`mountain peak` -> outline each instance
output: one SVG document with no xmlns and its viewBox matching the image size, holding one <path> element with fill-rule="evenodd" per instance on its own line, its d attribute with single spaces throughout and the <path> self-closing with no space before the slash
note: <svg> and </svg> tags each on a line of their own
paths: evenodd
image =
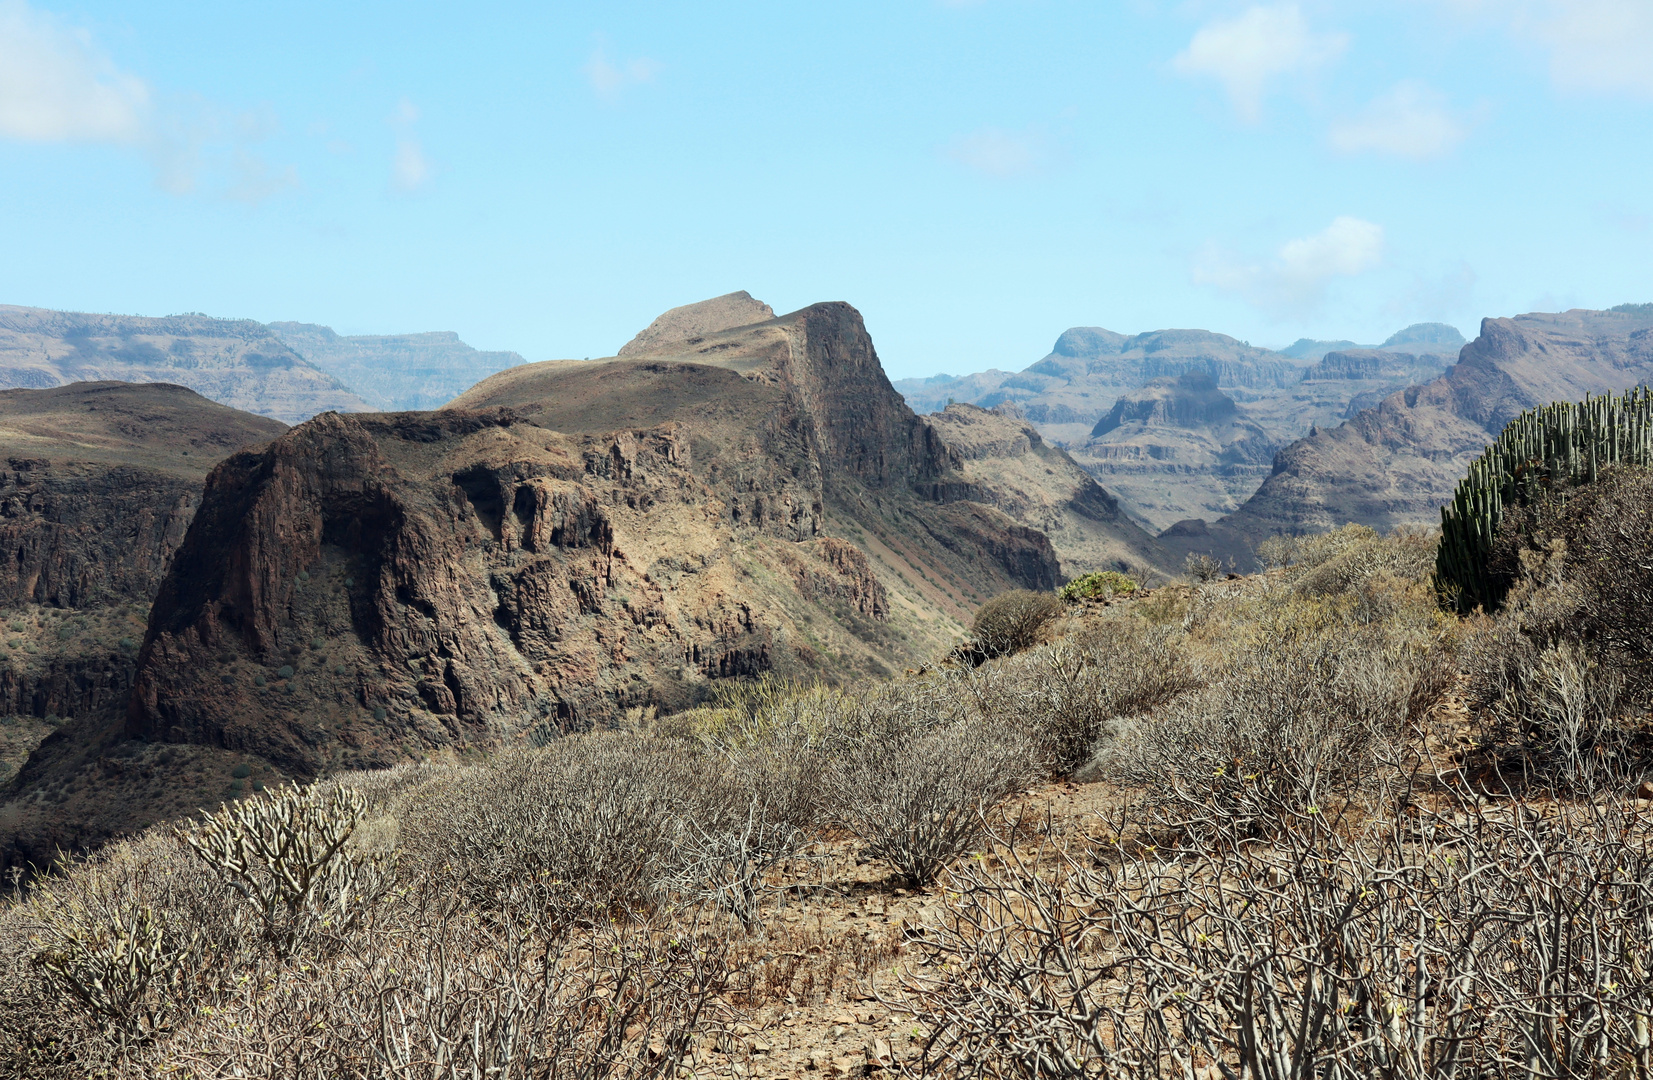
<svg viewBox="0 0 1653 1080">
<path fill-rule="evenodd" d="M 619 356 L 642 355 L 674 343 L 683 342 L 709 334 L 775 319 L 775 312 L 769 305 L 753 298 L 748 292 L 741 290 L 666 311 L 618 351 Z"/>
</svg>

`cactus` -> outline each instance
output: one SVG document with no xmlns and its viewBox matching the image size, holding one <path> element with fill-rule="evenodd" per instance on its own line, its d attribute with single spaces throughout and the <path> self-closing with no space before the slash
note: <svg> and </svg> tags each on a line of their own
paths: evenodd
<svg viewBox="0 0 1653 1080">
<path fill-rule="evenodd" d="M 1464 613 L 1478 606 L 1490 611 L 1501 602 L 1508 586 L 1489 575 L 1488 564 L 1496 534 L 1507 507 L 1523 507 L 1546 495 L 1564 499 L 1567 487 L 1596 481 L 1600 470 L 1618 465 L 1653 465 L 1653 389 L 1643 386 L 1619 396 L 1588 397 L 1582 402 L 1562 402 L 1526 411 L 1508 424 L 1493 444 L 1471 464 L 1450 505 L 1442 507 L 1442 535 L 1437 554 L 1436 580 L 1444 599 Z"/>
</svg>

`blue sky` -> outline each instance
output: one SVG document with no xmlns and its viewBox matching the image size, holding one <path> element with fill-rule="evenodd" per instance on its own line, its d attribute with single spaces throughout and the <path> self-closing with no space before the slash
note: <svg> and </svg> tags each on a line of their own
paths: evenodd
<svg viewBox="0 0 1653 1080">
<path fill-rule="evenodd" d="M 1071 324 L 1128 331 L 1194 325 L 1277 346 L 1303 336 L 1376 340 L 1413 321 L 1448 320 L 1472 337 L 1480 316 L 1653 300 L 1653 0 L 1303 0 L 1299 3 L 888 0 L 837 4 L 180 3 L 109 0 L 0 0 L 0 303 L 157 315 L 181 312 L 320 322 L 351 333 L 453 329 L 478 348 L 515 349 L 531 359 L 608 355 L 662 309 L 743 287 L 783 311 L 834 298 L 861 308 L 893 377 L 1027 365 Z"/>
</svg>

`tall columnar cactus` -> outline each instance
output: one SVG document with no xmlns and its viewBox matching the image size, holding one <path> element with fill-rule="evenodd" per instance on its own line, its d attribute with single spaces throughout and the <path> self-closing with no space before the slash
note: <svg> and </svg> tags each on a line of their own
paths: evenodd
<svg viewBox="0 0 1653 1080">
<path fill-rule="evenodd" d="M 1462 612 L 1480 606 L 1491 611 L 1502 599 L 1506 587 L 1487 572 L 1493 541 L 1506 508 L 1523 506 L 1548 493 L 1564 498 L 1566 487 L 1596 480 L 1599 470 L 1615 465 L 1653 465 L 1653 389 L 1641 387 L 1621 395 L 1588 398 L 1583 402 L 1561 402 L 1527 411 L 1509 423 L 1494 443 L 1475 461 L 1457 487 L 1453 501 L 1442 509 L 1442 536 L 1437 555 L 1437 581 Z"/>
</svg>

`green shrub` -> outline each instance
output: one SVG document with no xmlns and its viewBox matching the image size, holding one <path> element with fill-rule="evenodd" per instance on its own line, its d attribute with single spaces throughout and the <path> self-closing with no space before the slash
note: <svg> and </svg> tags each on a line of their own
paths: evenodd
<svg viewBox="0 0 1653 1080">
<path fill-rule="evenodd" d="M 313 651 L 320 651 L 324 649 L 326 645 L 325 638 L 317 637 L 311 640 L 310 645 Z"/>
<path fill-rule="evenodd" d="M 290 665 L 284 665 L 278 669 L 278 676 L 283 679 L 288 679 L 292 677 L 294 673 L 294 668 Z"/>
<path fill-rule="evenodd" d="M 373 707 L 372 713 L 375 720 L 383 721 L 387 716 L 387 711 L 383 705 Z"/>
<path fill-rule="evenodd" d="M 261 673 L 255 675 L 253 679 L 254 686 L 263 687 L 267 685 L 267 681 L 266 676 Z"/>
<path fill-rule="evenodd" d="M 1042 630 L 1052 621 L 1064 613 L 1064 605 L 1054 594 L 1027 590 L 1011 590 L 990 600 L 979 609 L 972 624 L 972 637 L 975 649 L 981 658 L 988 659 L 1011 654 L 1030 647 L 1038 642 Z"/>
<path fill-rule="evenodd" d="M 343 665 L 337 665 L 334 670 L 334 674 L 337 676 L 345 676 L 347 673 L 347 668 Z"/>
<path fill-rule="evenodd" d="M 1057 593 L 1063 601 L 1072 603 L 1084 600 L 1109 598 L 1114 595 L 1133 593 L 1139 586 L 1135 580 L 1118 571 L 1106 570 L 1086 574 L 1065 585 Z"/>
<path fill-rule="evenodd" d="M 235 766 L 231 774 L 235 779 L 242 779 L 251 775 L 251 766 L 245 763 L 242 763 Z"/>
</svg>

